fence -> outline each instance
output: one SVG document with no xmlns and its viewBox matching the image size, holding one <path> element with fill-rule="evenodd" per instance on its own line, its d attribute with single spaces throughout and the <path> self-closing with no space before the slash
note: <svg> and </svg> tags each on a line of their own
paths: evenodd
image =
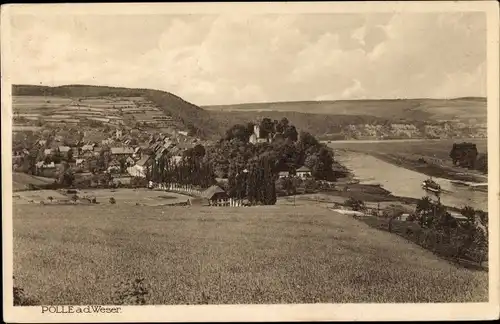
<svg viewBox="0 0 500 324">
<path fill-rule="evenodd" d="M 150 182 L 149 187 L 154 189 L 167 191 L 179 193 L 194 197 L 200 197 L 202 192 L 198 188 L 191 185 L 186 185 L 170 183 L 171 184 L 158 183 L 154 183 Z"/>
<path fill-rule="evenodd" d="M 198 188 L 194 186 L 190 185 L 185 185 L 172 183 L 168 184 L 156 183 L 150 182 L 149 187 L 156 190 L 161 190 L 178 193 L 186 195 L 197 198 L 201 198 L 202 191 Z M 228 199 L 209 200 L 209 206 L 232 207 L 237 207 L 248 206 L 240 199 L 230 198 Z"/>
</svg>

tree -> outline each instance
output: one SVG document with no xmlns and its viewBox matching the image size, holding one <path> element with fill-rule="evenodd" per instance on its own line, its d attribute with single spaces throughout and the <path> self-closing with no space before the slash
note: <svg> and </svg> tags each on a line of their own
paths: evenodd
<svg viewBox="0 0 500 324">
<path fill-rule="evenodd" d="M 475 168 L 480 171 L 484 173 L 488 173 L 488 157 L 487 153 L 483 154 L 479 154 L 475 164 Z"/>
<path fill-rule="evenodd" d="M 66 157 L 66 161 L 71 162 L 69 161 L 73 161 L 73 150 L 71 149 L 67 152 Z"/>
<path fill-rule="evenodd" d="M 243 142 L 248 142 L 249 139 L 252 133 L 248 131 L 248 127 L 245 126 L 240 124 L 235 124 L 237 125 L 232 126 L 226 133 L 225 139 L 227 140 L 238 139 Z M 253 128 L 252 131 L 253 133 Z"/>
<path fill-rule="evenodd" d="M 270 135 L 274 135 L 275 131 L 275 125 L 273 121 L 269 118 L 263 118 L 260 123 L 260 136 L 261 138 L 265 138 L 269 136 Z"/>
<path fill-rule="evenodd" d="M 74 173 L 74 171 L 70 168 L 63 168 L 63 170 L 61 170 L 58 179 L 59 177 L 59 183 L 63 185 L 64 186 L 71 187 L 73 184 L 75 178 Z"/>
<path fill-rule="evenodd" d="M 205 156 L 206 152 L 205 148 L 201 144 L 197 144 L 192 150 L 193 150 L 193 157 L 197 158 L 201 158 Z"/>
<path fill-rule="evenodd" d="M 126 158 L 123 158 L 123 157 L 119 159 L 120 169 L 121 174 L 126 173 L 127 167 L 127 163 Z"/>
<path fill-rule="evenodd" d="M 298 139 L 298 133 L 295 127 L 296 126 L 289 126 L 284 130 L 283 135 L 283 137 L 293 142 L 296 142 Z"/>
</svg>

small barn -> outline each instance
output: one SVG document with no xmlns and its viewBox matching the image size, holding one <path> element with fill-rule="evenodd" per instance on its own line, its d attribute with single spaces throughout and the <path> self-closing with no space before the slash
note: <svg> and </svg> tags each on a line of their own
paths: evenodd
<svg viewBox="0 0 500 324">
<path fill-rule="evenodd" d="M 202 192 L 201 196 L 209 201 L 211 205 L 213 205 L 221 203 L 225 203 L 228 199 L 229 198 L 227 194 L 223 189 L 216 185 L 213 185 L 207 189 L 203 192 Z"/>
</svg>

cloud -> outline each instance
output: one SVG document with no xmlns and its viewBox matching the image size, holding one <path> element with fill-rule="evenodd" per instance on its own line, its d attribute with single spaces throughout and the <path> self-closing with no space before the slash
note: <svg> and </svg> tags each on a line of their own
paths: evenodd
<svg viewBox="0 0 500 324">
<path fill-rule="evenodd" d="M 486 46 L 485 15 L 480 13 L 415 13 L 411 14 L 337 14 L 293 15 L 232 15 L 122 16 L 14 17 L 12 43 L 14 82 L 55 85 L 73 83 L 97 84 L 160 89 L 172 92 L 196 104 L 224 104 L 244 102 L 270 101 L 375 98 L 448 97 L 484 95 L 486 79 Z"/>
</svg>

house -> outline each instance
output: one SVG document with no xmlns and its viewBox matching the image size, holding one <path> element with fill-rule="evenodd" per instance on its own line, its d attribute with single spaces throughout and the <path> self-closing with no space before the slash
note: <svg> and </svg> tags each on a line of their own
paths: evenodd
<svg viewBox="0 0 500 324">
<path fill-rule="evenodd" d="M 112 155 L 116 157 L 120 157 L 121 156 L 125 157 L 130 156 L 130 157 L 134 154 L 134 150 L 132 148 L 128 147 L 112 147 L 110 150 Z"/>
<path fill-rule="evenodd" d="M 138 146 L 139 147 L 135 147 L 134 150 L 132 157 L 135 159 L 139 159 L 142 151 L 142 147 Z"/>
<path fill-rule="evenodd" d="M 179 164 L 182 160 L 182 156 L 180 155 L 175 155 L 171 157 L 170 160 L 171 162 L 175 164 Z"/>
<path fill-rule="evenodd" d="M 226 202 L 229 198 L 227 194 L 223 189 L 216 185 L 213 185 L 207 189 L 203 192 L 202 192 L 201 196 L 206 199 L 212 204 L 222 201 Z"/>
<path fill-rule="evenodd" d="M 44 164 L 44 162 L 42 161 L 40 161 L 35 164 L 35 165 L 37 169 L 42 169 Z"/>
<path fill-rule="evenodd" d="M 133 166 L 135 164 L 135 160 L 132 157 L 128 156 L 126 160 L 126 164 L 129 166 Z"/>
<path fill-rule="evenodd" d="M 38 140 L 37 143 L 39 146 L 45 146 L 47 142 L 46 140 Z"/>
<path fill-rule="evenodd" d="M 58 148 L 59 152 L 61 152 L 63 154 L 67 154 L 71 149 L 71 147 L 67 146 L 59 146 Z"/>
<path fill-rule="evenodd" d="M 410 213 L 403 213 L 395 218 L 397 219 L 395 220 L 403 221 L 407 221 L 410 216 Z"/>
<path fill-rule="evenodd" d="M 311 177 L 311 170 L 305 166 L 303 166 L 296 170 L 296 176 L 303 179 Z"/>
<path fill-rule="evenodd" d="M 137 177 L 145 177 L 146 175 L 146 171 L 151 162 L 152 159 L 150 155 L 145 155 L 141 157 L 141 158 L 134 166 L 127 168 L 128 173 L 132 176 Z"/>
<path fill-rule="evenodd" d="M 85 159 L 80 158 L 75 160 L 75 164 L 78 168 L 78 166 L 82 166 L 84 164 L 85 160 Z"/>
<path fill-rule="evenodd" d="M 290 175 L 288 171 L 281 171 L 280 173 L 279 171 L 279 175 L 278 173 L 279 178 L 285 178 L 290 176 L 288 175 Z"/>
<path fill-rule="evenodd" d="M 96 144 L 94 143 L 90 143 L 92 144 L 87 144 L 82 146 L 81 151 L 84 152 L 89 151 L 93 151 L 96 146 Z"/>
<path fill-rule="evenodd" d="M 53 150 L 51 149 L 44 149 L 44 154 L 45 156 L 49 156 L 53 154 Z"/>
</svg>

